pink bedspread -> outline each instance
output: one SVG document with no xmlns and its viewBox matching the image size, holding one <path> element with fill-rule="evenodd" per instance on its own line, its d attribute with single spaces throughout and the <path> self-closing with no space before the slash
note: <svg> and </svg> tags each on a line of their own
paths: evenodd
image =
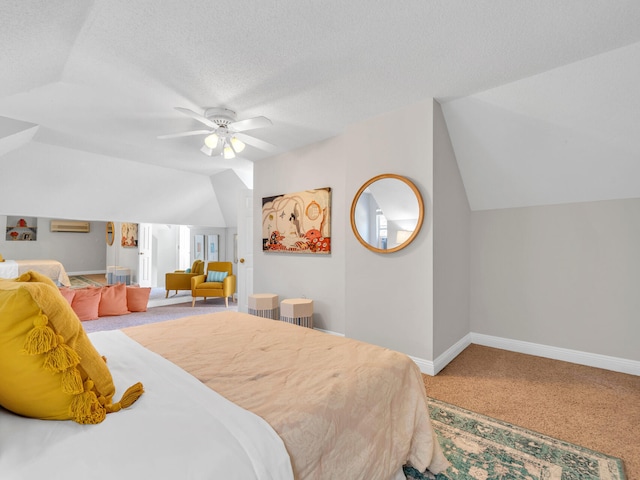
<svg viewBox="0 0 640 480">
<path fill-rule="evenodd" d="M 144 346 L 173 362 L 234 403 L 264 418 L 282 438 L 291 458 L 296 479 L 343 479 L 360 478 L 388 480 L 407 462 L 423 472 L 427 467 L 436 474 L 449 466 L 437 441 L 429 419 L 425 390 L 419 369 L 406 355 L 376 346 L 285 323 L 236 312 L 224 312 L 123 329 L 126 334 Z"/>
</svg>

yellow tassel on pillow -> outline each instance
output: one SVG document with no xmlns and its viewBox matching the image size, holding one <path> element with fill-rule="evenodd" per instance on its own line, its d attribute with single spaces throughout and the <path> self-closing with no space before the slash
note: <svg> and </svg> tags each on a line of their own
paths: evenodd
<svg viewBox="0 0 640 480">
<path fill-rule="evenodd" d="M 144 392 L 144 389 L 142 383 L 138 382 L 127 389 L 119 402 L 107 406 L 107 413 L 111 413 L 119 411 L 123 408 L 127 408 L 133 404 Z"/>
<path fill-rule="evenodd" d="M 78 423 L 83 424 L 96 424 L 102 422 L 106 416 L 106 409 L 99 403 L 95 393 L 91 390 L 95 384 L 89 379 L 84 385 L 84 392 L 74 396 L 71 402 L 69 409 L 70 416 Z"/>
<path fill-rule="evenodd" d="M 61 381 L 62 391 L 65 393 L 73 395 L 78 394 L 83 392 L 83 384 L 82 379 L 80 373 L 77 368 L 71 367 L 66 370 L 62 373 L 62 377 Z"/>
<path fill-rule="evenodd" d="M 58 335 L 58 345 L 51 350 L 46 355 L 43 367 L 46 369 L 55 372 L 60 372 L 66 370 L 71 367 L 74 367 L 80 363 L 80 358 L 76 352 L 70 347 L 63 343 L 63 338 Z"/>
<path fill-rule="evenodd" d="M 58 345 L 58 338 L 54 331 L 47 325 L 48 319 L 46 315 L 42 315 L 34 321 L 34 328 L 27 333 L 24 345 L 24 353 L 31 355 L 46 353 Z"/>
</svg>

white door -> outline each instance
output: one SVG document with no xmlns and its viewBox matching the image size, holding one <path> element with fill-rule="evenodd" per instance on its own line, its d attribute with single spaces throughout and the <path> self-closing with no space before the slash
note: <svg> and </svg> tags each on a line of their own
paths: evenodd
<svg viewBox="0 0 640 480">
<path fill-rule="evenodd" d="M 152 286 L 152 225 L 150 224 L 140 223 L 138 229 L 138 245 L 139 257 L 138 282 L 141 287 L 148 287 Z"/>
<path fill-rule="evenodd" d="M 239 193 L 238 216 L 238 233 L 237 237 L 238 259 L 237 269 L 238 297 L 238 311 L 248 313 L 248 296 L 253 293 L 253 190 L 247 190 Z"/>
</svg>

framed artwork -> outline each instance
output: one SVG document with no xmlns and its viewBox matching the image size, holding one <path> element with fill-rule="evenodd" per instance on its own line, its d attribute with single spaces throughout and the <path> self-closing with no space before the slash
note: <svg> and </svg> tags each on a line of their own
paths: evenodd
<svg viewBox="0 0 640 480">
<path fill-rule="evenodd" d="M 262 233 L 263 251 L 268 252 L 322 254 L 331 254 L 330 222 L 331 218 L 331 187 L 317 189 L 262 198 Z"/>
<path fill-rule="evenodd" d="M 215 261 L 219 261 L 219 249 L 218 245 L 219 241 L 219 235 L 215 234 L 216 235 L 207 235 L 207 262 Z"/>
<path fill-rule="evenodd" d="M 121 228 L 121 247 L 138 247 L 138 223 L 122 223 Z"/>
<path fill-rule="evenodd" d="M 193 260 L 200 260 L 205 261 L 205 235 L 194 235 L 194 241 Z"/>
<path fill-rule="evenodd" d="M 37 217 L 20 217 L 8 216 L 7 219 L 5 240 L 10 241 L 35 241 L 37 238 Z"/>
</svg>

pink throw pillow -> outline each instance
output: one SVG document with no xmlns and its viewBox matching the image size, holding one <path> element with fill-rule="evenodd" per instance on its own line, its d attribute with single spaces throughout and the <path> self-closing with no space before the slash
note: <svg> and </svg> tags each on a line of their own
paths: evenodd
<svg viewBox="0 0 640 480">
<path fill-rule="evenodd" d="M 60 292 L 64 298 L 68 301 L 69 305 L 71 305 L 74 297 L 75 295 L 75 290 L 67 287 L 62 287 L 58 289 L 60 290 Z"/>
<path fill-rule="evenodd" d="M 118 285 L 113 285 L 102 287 L 102 291 L 98 309 L 99 317 L 122 315 L 129 314 L 130 312 L 127 307 L 127 301 L 126 284 L 116 284 Z"/>
<path fill-rule="evenodd" d="M 71 305 L 78 317 L 82 321 L 98 319 L 98 309 L 101 297 L 102 288 L 90 287 L 86 287 L 88 288 L 76 289 Z"/>
<path fill-rule="evenodd" d="M 146 312 L 151 289 L 150 287 L 127 286 L 126 290 L 128 311 L 132 312 Z"/>
</svg>

